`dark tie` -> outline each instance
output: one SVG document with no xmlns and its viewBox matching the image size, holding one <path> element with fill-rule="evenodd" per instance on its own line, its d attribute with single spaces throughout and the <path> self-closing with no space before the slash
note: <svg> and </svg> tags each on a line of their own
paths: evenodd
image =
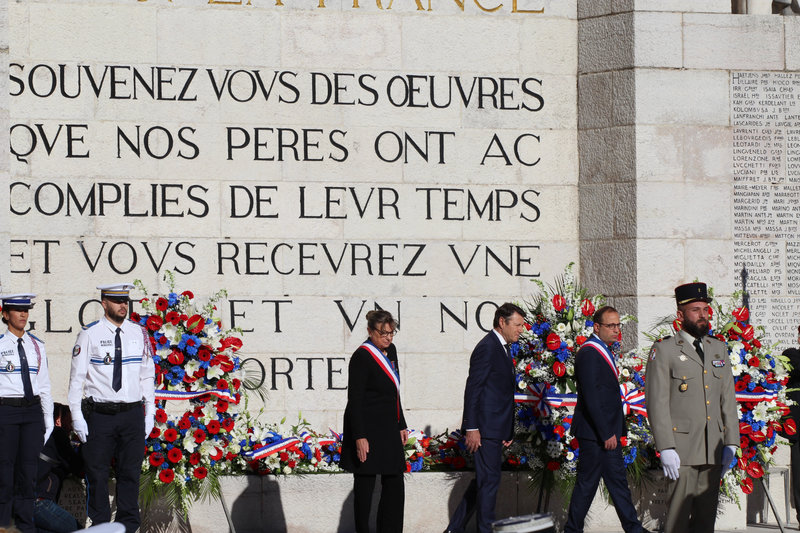
<svg viewBox="0 0 800 533">
<path fill-rule="evenodd" d="M 23 338 L 18 338 L 18 352 L 20 360 L 21 372 L 24 391 L 24 396 L 26 401 L 31 402 L 33 399 L 33 393 L 29 367 L 25 351 L 23 345 Z"/>
<path fill-rule="evenodd" d="M 116 327 L 115 344 L 115 352 L 113 374 L 112 387 L 115 392 L 120 391 L 122 384 L 122 345 L 120 335 L 121 329 Z"/>
<path fill-rule="evenodd" d="M 695 339 L 693 343 L 693 345 L 698 355 L 700 356 L 701 360 L 704 359 L 704 352 L 702 346 L 702 341 L 699 339 Z"/>
<path fill-rule="evenodd" d="M 508 343 L 504 345 L 505 350 L 510 359 L 511 357 L 512 359 L 511 349 L 511 345 L 512 344 Z"/>
</svg>

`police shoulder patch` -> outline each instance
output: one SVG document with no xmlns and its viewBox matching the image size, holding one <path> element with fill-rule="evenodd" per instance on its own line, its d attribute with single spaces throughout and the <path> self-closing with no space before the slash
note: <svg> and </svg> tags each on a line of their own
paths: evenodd
<svg viewBox="0 0 800 533">
<path fill-rule="evenodd" d="M 80 354 L 81 350 L 81 346 L 76 344 L 73 349 L 72 352 L 72 357 L 75 357 Z"/>
</svg>

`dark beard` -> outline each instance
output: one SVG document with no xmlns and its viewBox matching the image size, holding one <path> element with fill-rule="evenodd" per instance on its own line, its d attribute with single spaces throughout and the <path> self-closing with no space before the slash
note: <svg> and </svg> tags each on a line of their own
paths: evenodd
<svg viewBox="0 0 800 533">
<path fill-rule="evenodd" d="M 700 339 L 708 334 L 708 323 L 704 321 L 704 326 L 699 325 L 698 323 L 684 322 L 682 325 L 684 331 L 685 331 L 692 336 L 698 339 Z"/>
</svg>

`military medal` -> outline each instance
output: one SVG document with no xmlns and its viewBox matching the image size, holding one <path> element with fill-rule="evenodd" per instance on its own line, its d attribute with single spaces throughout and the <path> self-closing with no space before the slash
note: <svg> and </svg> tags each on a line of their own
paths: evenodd
<svg viewBox="0 0 800 533">
<path fill-rule="evenodd" d="M 110 365 L 112 360 L 110 355 L 111 354 L 107 353 L 103 361 L 105 365 Z"/>
<path fill-rule="evenodd" d="M 6 366 L 6 370 L 9 372 L 13 372 L 14 368 L 15 368 L 13 363 L 9 361 Z"/>
<path fill-rule="evenodd" d="M 712 366 L 717 368 L 721 368 L 725 366 L 725 361 L 723 360 L 713 360 L 712 362 Z"/>
<path fill-rule="evenodd" d="M 688 385 L 685 381 L 681 381 L 683 382 L 679 385 L 679 391 L 682 392 L 682 393 L 687 391 L 688 389 Z"/>
</svg>

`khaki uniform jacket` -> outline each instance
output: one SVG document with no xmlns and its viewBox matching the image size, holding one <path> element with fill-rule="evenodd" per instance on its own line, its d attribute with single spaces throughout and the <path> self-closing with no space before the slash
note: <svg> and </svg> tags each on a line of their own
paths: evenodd
<svg viewBox="0 0 800 533">
<path fill-rule="evenodd" d="M 739 446 L 738 410 L 730 362 L 725 344 L 710 336 L 703 337 L 704 361 L 696 352 L 691 342 L 679 334 L 656 343 L 652 348 L 646 370 L 645 383 L 646 403 L 650 425 L 658 451 L 675 447 L 682 465 L 720 464 L 722 451 L 725 445 Z"/>
</svg>

